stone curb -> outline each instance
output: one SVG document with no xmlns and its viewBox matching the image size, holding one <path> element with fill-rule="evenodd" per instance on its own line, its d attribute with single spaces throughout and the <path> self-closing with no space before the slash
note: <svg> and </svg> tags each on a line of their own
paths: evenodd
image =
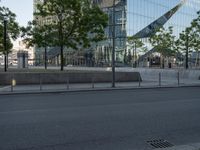
<svg viewBox="0 0 200 150">
<path fill-rule="evenodd" d="M 0 93 L 0 95 L 24 95 L 41 94 L 50 94 L 63 93 L 67 93 L 84 92 L 93 92 L 110 91 L 127 90 L 133 90 L 150 89 L 159 89 L 176 88 L 185 88 L 196 87 L 200 87 L 200 85 L 183 85 L 181 86 L 163 86 L 163 87 L 158 86 L 150 87 L 152 86 L 146 87 L 124 87 L 108 88 L 97 88 L 91 89 L 93 88 L 89 89 L 81 89 L 65 90 L 51 90 L 35 91 L 25 91 L 9 92 L 4 92 Z"/>
</svg>

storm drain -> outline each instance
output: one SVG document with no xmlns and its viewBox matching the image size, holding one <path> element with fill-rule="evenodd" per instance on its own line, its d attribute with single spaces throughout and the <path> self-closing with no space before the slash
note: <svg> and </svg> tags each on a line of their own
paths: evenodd
<svg viewBox="0 0 200 150">
<path fill-rule="evenodd" d="M 150 140 L 146 142 L 154 148 L 166 148 L 174 146 L 174 145 L 169 142 L 166 140 L 160 139 L 156 139 L 158 140 Z"/>
</svg>

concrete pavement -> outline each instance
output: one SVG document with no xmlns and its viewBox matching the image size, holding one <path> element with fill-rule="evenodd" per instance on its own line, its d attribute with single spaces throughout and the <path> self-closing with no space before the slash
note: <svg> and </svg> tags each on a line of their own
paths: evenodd
<svg viewBox="0 0 200 150">
<path fill-rule="evenodd" d="M 13 87 L 9 85 L 0 87 L 0 94 L 17 93 L 35 93 L 39 92 L 39 93 L 43 92 L 43 93 L 47 92 L 74 91 L 79 91 L 90 90 L 88 91 L 95 90 L 111 90 L 114 88 L 111 88 L 111 83 L 85 83 L 75 84 L 69 83 L 64 83 L 62 84 L 51 84 L 31 85 L 17 85 Z M 125 89 L 129 89 L 148 88 L 169 87 L 196 86 L 200 86 L 200 80 L 196 80 L 180 79 L 179 84 L 177 79 L 162 78 L 160 86 L 159 84 L 159 80 L 155 78 L 155 79 L 150 78 L 150 79 L 143 80 L 142 82 L 117 82 L 116 84 L 116 88 L 114 89 L 121 89 L 119 88 Z"/>
</svg>

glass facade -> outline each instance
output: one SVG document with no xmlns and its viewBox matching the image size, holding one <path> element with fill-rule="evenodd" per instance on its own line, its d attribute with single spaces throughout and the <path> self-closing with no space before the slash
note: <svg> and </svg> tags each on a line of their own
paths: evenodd
<svg viewBox="0 0 200 150">
<path fill-rule="evenodd" d="M 134 35 L 150 24 L 157 19 L 176 6 L 182 3 L 181 7 L 177 10 L 165 24 L 164 27 L 168 28 L 169 26 L 173 26 L 174 30 L 174 35 L 177 37 L 186 27 L 190 26 L 191 21 L 195 18 L 197 17 L 197 13 L 200 9 L 200 1 L 198 0 L 189 0 L 185 1 L 175 0 L 128 0 L 127 7 L 127 35 L 130 36 Z"/>
<path fill-rule="evenodd" d="M 171 26 L 173 27 L 175 37 L 178 38 L 180 33 L 187 27 L 189 27 L 192 20 L 197 17 L 197 13 L 200 9 L 200 0 L 128 0 L 127 3 L 127 36 L 140 35 L 139 38 L 141 35 L 141 40 L 145 43 L 145 47 L 146 47 L 148 51 L 145 55 L 144 52 L 139 54 L 141 59 L 138 60 L 138 64 L 140 60 L 144 61 L 144 59 L 146 64 L 142 64 L 142 66 L 148 66 L 150 62 L 151 61 L 149 57 L 152 53 L 153 51 L 154 53 L 153 48 L 149 42 L 148 38 L 148 34 L 144 34 L 148 31 L 146 30 L 152 29 L 155 25 L 156 27 L 155 22 L 162 24 L 163 23 L 165 28 L 169 28 L 167 27 Z M 157 56 L 158 60 L 159 58 L 159 54 Z M 140 51 L 139 48 L 138 51 Z"/>
<path fill-rule="evenodd" d="M 102 9 L 104 12 L 108 14 L 109 19 L 108 23 L 108 27 L 105 29 L 105 33 L 107 38 L 107 40 L 100 42 L 97 47 L 95 54 L 95 59 L 97 64 L 102 63 L 103 63 L 106 65 L 110 65 L 111 63 L 112 57 L 111 59 L 112 54 L 113 40 L 113 25 L 115 25 L 115 33 L 116 61 L 119 62 L 123 62 L 124 50 L 125 52 L 126 46 L 126 38 L 127 34 L 126 30 L 127 20 L 127 0 L 116 0 L 115 7 L 115 21 L 113 24 L 113 0 L 102 0 L 100 1 L 95 1 Z"/>
<path fill-rule="evenodd" d="M 158 23 L 164 24 L 164 27 L 168 28 L 169 26 L 173 26 L 174 31 L 174 35 L 178 38 L 179 34 L 187 27 L 188 27 L 193 19 L 197 17 L 197 13 L 200 9 L 200 0 L 116 0 L 115 22 L 116 42 L 116 62 L 124 62 L 124 56 L 128 54 L 127 41 L 127 36 L 131 36 L 135 35 L 140 32 L 148 26 L 152 28 L 152 24 L 157 20 Z M 99 5 L 105 13 L 107 13 L 109 17 L 108 26 L 105 30 L 107 39 L 104 41 L 100 42 L 89 49 L 77 54 L 71 50 L 66 50 L 66 64 L 71 64 L 75 61 L 79 64 L 75 57 L 81 58 L 81 63 L 82 61 L 85 65 L 87 60 L 92 60 L 94 64 L 99 65 L 106 64 L 111 65 L 112 48 L 112 44 L 113 36 L 112 38 L 113 24 L 113 0 L 92 0 L 94 3 Z M 146 37 L 142 37 L 141 40 L 145 43 L 148 50 L 151 50 L 152 48 L 148 41 L 148 36 Z M 73 54 L 73 57 L 69 56 L 69 54 Z M 157 19 L 162 18 L 161 21 Z M 56 54 L 59 55 L 59 52 Z M 36 2 L 39 0 L 35 0 Z M 163 17 L 164 15 L 164 21 Z"/>
</svg>

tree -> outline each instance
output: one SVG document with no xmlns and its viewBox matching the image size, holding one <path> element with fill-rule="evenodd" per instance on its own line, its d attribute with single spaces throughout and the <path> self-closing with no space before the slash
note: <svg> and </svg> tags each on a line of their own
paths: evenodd
<svg viewBox="0 0 200 150">
<path fill-rule="evenodd" d="M 0 40 L 0 53 L 1 51 L 4 55 L 5 62 L 4 64 L 4 68 L 6 72 L 7 70 L 8 58 L 8 54 L 10 53 L 13 46 L 11 40 L 11 39 L 14 40 L 19 36 L 19 26 L 17 22 L 16 21 L 16 15 L 12 12 L 8 9 L 10 8 L 2 7 L 0 7 L 0 35 L 1 33 Z"/>
<path fill-rule="evenodd" d="M 150 37 L 150 42 L 155 49 L 156 51 L 157 52 L 161 54 L 161 67 L 164 68 L 164 66 L 165 58 L 168 57 L 174 56 L 176 53 L 175 48 L 174 50 L 175 42 L 175 36 L 173 36 L 173 28 L 171 27 L 167 28 L 169 29 L 161 28 L 155 33 L 155 34 Z"/>
<path fill-rule="evenodd" d="M 185 54 L 185 68 L 188 69 L 189 67 L 188 63 L 189 61 L 189 53 L 192 49 L 193 51 L 194 45 L 194 35 L 192 31 L 192 28 L 191 27 L 187 27 L 183 32 L 182 30 L 182 34 L 181 32 L 179 38 L 176 42 L 177 48 L 178 48 L 180 52 Z"/>
<path fill-rule="evenodd" d="M 200 50 L 199 52 L 200 48 L 200 10 L 198 13 L 197 11 L 198 17 L 192 21 L 191 26 L 192 31 L 193 43 L 193 47 L 196 52 L 197 56 L 196 54 L 196 60 L 195 64 L 196 68 L 198 64 L 199 67 L 199 63 L 200 57 L 199 59 L 200 55 Z"/>
<path fill-rule="evenodd" d="M 136 66 L 137 62 L 136 64 L 137 58 L 137 50 L 138 48 L 142 48 L 144 45 L 144 43 L 138 38 L 134 36 L 129 37 L 127 38 L 128 44 L 129 49 L 132 50 L 133 50 L 133 60 L 135 68 Z M 130 52 L 128 55 L 130 61 Z"/>
<path fill-rule="evenodd" d="M 54 19 L 53 23 L 47 25 L 50 27 L 52 31 L 55 31 L 54 36 L 55 37 L 53 43 L 54 46 L 60 46 L 61 72 L 63 69 L 64 62 L 63 53 L 64 47 L 69 48 L 76 49 L 81 46 L 85 48 L 90 46 L 91 42 L 98 41 L 102 40 L 104 36 L 104 29 L 107 25 L 108 21 L 108 17 L 98 6 L 94 5 L 92 5 L 90 0 L 47 0 L 49 1 L 44 1 L 44 3 L 40 4 L 37 5 L 38 10 L 35 14 L 36 16 L 45 18 L 50 16 Z"/>
<path fill-rule="evenodd" d="M 44 52 L 45 63 L 44 61 L 45 67 L 46 70 L 47 68 L 47 47 L 50 46 L 53 41 L 53 37 L 52 33 L 51 28 L 50 28 L 46 25 L 44 25 L 40 26 L 35 19 L 34 21 L 30 22 L 29 22 L 27 27 L 22 27 L 21 30 L 22 34 L 21 37 L 22 37 L 24 42 L 26 43 L 27 47 L 31 47 L 35 46 L 39 48 L 44 48 L 45 54 Z"/>
</svg>

